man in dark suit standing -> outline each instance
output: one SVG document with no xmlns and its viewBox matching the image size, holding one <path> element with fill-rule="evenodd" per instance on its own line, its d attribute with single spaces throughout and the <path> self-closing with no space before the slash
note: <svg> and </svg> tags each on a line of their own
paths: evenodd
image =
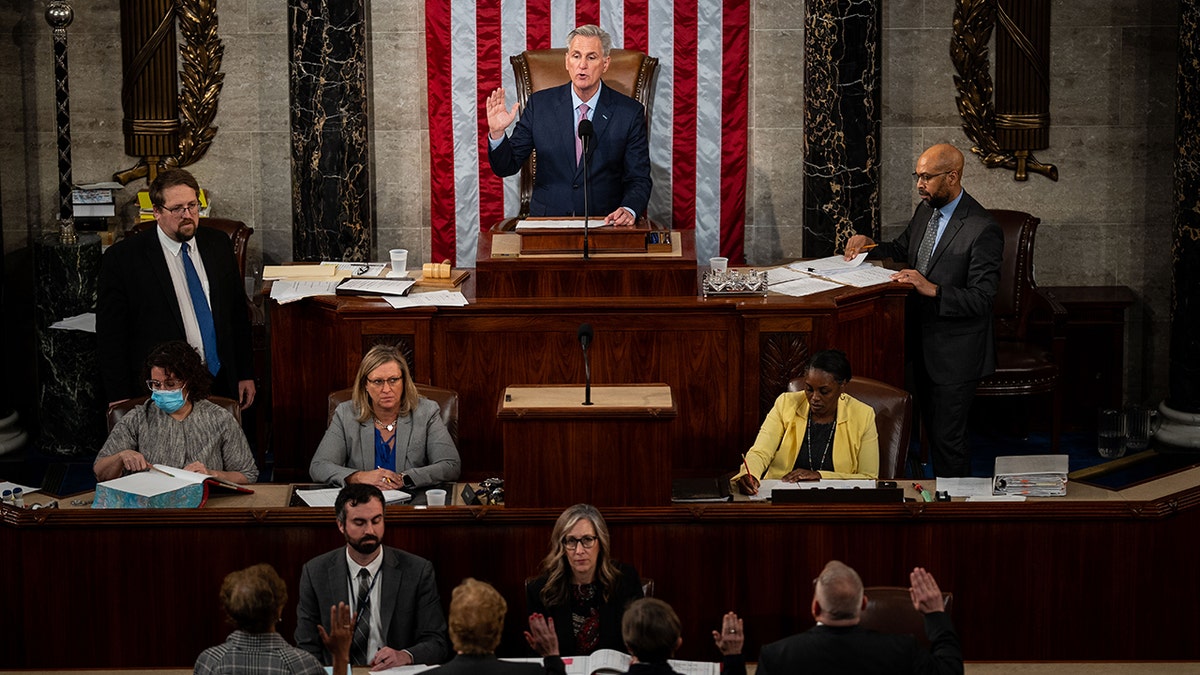
<svg viewBox="0 0 1200 675">
<path fill-rule="evenodd" d="M 933 145 L 919 157 L 914 175 L 921 200 L 906 230 L 893 242 L 881 244 L 870 252 L 870 258 L 890 258 L 908 265 L 891 279 L 912 284 L 915 290 L 906 307 L 906 361 L 911 390 L 916 394 L 931 452 L 936 477 L 970 476 L 967 428 L 969 411 L 979 380 L 995 371 L 995 346 L 992 322 L 993 302 L 998 287 L 1004 246 L 1003 232 L 987 210 L 963 190 L 960 183 L 964 165 L 962 153 L 950 144 Z M 846 243 L 846 258 L 850 259 L 873 241 L 864 235 L 855 235 Z"/>
<path fill-rule="evenodd" d="M 485 102 L 489 129 L 489 163 L 498 176 L 516 175 L 532 151 L 537 150 L 537 165 L 530 207 L 530 216 L 584 216 L 583 170 L 586 163 L 590 185 L 589 216 L 604 216 L 604 224 L 631 226 L 646 210 L 652 185 L 644 108 L 639 102 L 602 85 L 601 78 L 610 65 L 611 37 L 599 27 L 590 24 L 578 27 L 569 34 L 565 63 L 571 82 L 532 94 L 510 138 L 504 133 L 516 116 L 516 106 L 506 108 L 504 88 L 496 88 Z M 578 132 L 579 122 L 585 119 L 592 121 L 594 132 L 587 155 L 583 155 Z"/>
<path fill-rule="evenodd" d="M 243 410 L 254 401 L 255 391 L 250 324 L 242 278 L 228 237 L 221 232 L 199 227 L 198 183 L 189 171 L 179 169 L 160 172 L 149 189 L 157 226 L 116 243 L 103 256 L 100 270 L 97 309 L 97 336 L 102 382 L 110 404 L 147 393 L 142 373 L 145 358 L 158 344 L 183 339 L 196 348 L 214 378 L 213 393 L 238 400 Z"/>
<path fill-rule="evenodd" d="M 957 636 L 944 607 L 942 594 L 934 578 L 922 568 L 915 568 L 910 575 L 910 592 L 914 607 L 924 615 L 925 630 L 932 647 L 926 652 L 911 635 L 882 634 L 859 626 L 861 613 L 867 604 L 861 579 L 853 569 L 838 561 L 830 561 L 815 580 L 811 612 L 818 625 L 807 631 L 764 646 L 758 661 L 758 675 L 783 675 L 789 673 L 887 674 L 892 675 L 932 673 L 936 674 L 963 673 L 962 655 Z"/>
<path fill-rule="evenodd" d="M 442 609 L 432 565 L 428 560 L 381 544 L 385 531 L 383 494 L 375 486 L 351 483 L 340 491 L 335 502 L 338 527 L 346 539 L 346 546 L 316 557 L 304 565 L 301 578 L 295 639 L 297 646 L 330 663 L 330 656 L 324 649 L 317 626 L 332 630 L 327 623 L 331 608 L 342 602 L 349 603 L 357 619 L 351 650 L 351 665 L 369 666 L 374 670 L 417 664 L 439 664 L 450 656 L 446 621 Z"/>
</svg>

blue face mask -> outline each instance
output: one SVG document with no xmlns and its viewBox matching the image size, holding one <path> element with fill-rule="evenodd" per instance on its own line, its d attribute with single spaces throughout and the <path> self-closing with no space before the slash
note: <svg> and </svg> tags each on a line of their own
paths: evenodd
<svg viewBox="0 0 1200 675">
<path fill-rule="evenodd" d="M 171 414 L 179 410 L 185 404 L 186 400 L 182 388 L 174 390 L 155 390 L 151 392 L 151 397 L 155 404 L 165 413 Z"/>
</svg>

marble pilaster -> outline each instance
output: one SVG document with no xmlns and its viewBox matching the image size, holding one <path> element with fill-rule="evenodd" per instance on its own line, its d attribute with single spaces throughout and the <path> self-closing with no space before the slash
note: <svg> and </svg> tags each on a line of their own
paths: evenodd
<svg viewBox="0 0 1200 675">
<path fill-rule="evenodd" d="M 370 190 L 371 184 L 369 152 L 367 22 L 365 0 L 326 2 L 319 0 L 288 0 L 293 238 L 293 259 L 297 261 L 339 260 L 370 261 L 374 228 Z"/>
<path fill-rule="evenodd" d="M 1200 8 L 1200 0 L 1183 0 L 1181 4 L 1178 55 L 1175 176 L 1174 189 L 1176 198 L 1173 255 L 1173 279 L 1169 354 L 1168 397 L 1160 407 L 1164 421 L 1156 437 L 1161 442 L 1177 446 L 1200 448 L 1200 111 Z"/>
<path fill-rule="evenodd" d="M 61 244 L 55 234 L 36 240 L 34 248 L 35 318 L 39 356 L 38 410 L 41 417 L 41 433 L 38 446 L 46 455 L 79 456 L 93 454 L 98 451 L 106 436 L 103 401 L 100 394 L 95 333 L 48 328 L 56 321 L 95 310 L 101 253 L 99 236 L 94 234 L 79 235 L 77 244 Z"/>
<path fill-rule="evenodd" d="M 805 3 L 804 56 L 805 70 L 803 176 L 804 185 L 803 256 L 823 258 L 842 248 L 846 240 L 856 232 L 878 238 L 880 226 L 879 169 L 881 116 L 881 13 L 879 0 L 813 0 Z"/>
</svg>

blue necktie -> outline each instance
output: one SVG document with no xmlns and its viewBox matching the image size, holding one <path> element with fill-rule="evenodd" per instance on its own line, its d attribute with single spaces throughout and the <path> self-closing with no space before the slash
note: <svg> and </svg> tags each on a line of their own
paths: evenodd
<svg viewBox="0 0 1200 675">
<path fill-rule="evenodd" d="M 215 376 L 220 369 L 220 362 L 217 350 L 217 343 L 213 316 L 200 279 L 194 264 L 190 258 L 189 251 L 189 244 L 185 241 L 182 245 L 182 256 L 188 289 L 199 327 L 207 364 L 210 373 Z"/>
</svg>

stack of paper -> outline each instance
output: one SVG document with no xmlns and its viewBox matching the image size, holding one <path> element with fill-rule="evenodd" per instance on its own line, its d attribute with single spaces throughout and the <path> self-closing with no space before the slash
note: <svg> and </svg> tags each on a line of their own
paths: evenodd
<svg viewBox="0 0 1200 675">
<path fill-rule="evenodd" d="M 996 457 L 993 481 L 993 495 L 1021 495 L 1037 497 L 1065 496 L 1068 470 L 1068 455 L 1003 456 Z"/>
</svg>

